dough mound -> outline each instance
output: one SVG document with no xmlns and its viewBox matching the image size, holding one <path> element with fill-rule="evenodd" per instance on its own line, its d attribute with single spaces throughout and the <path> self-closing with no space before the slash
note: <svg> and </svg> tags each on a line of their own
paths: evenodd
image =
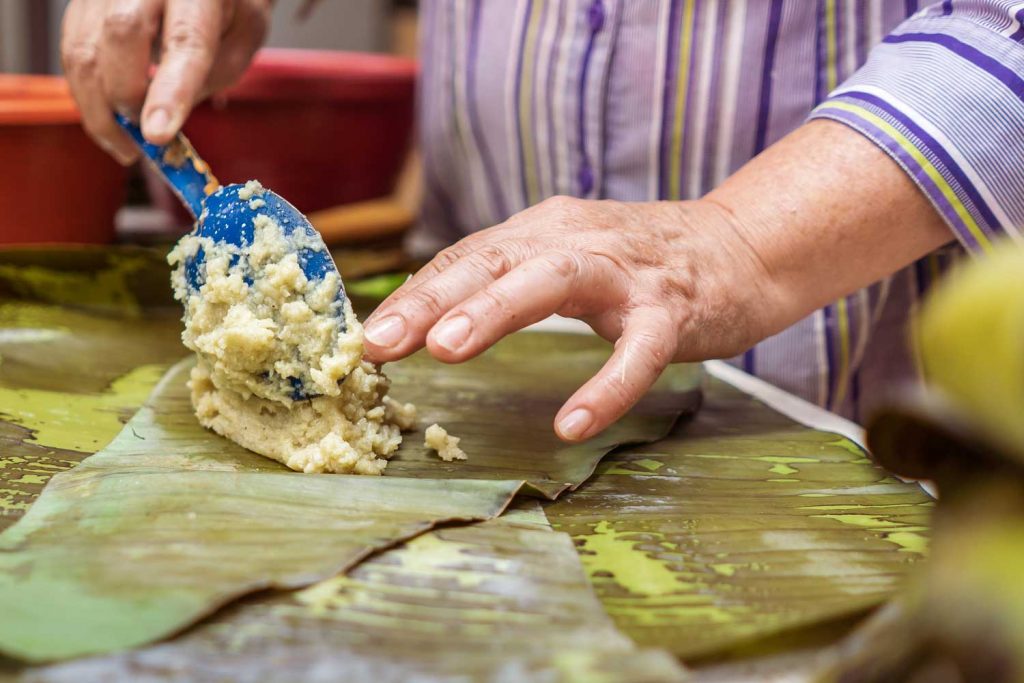
<svg viewBox="0 0 1024 683">
<path fill-rule="evenodd" d="M 308 473 L 381 474 L 402 440 L 394 403 L 384 395 L 388 388 L 388 380 L 367 363 L 363 363 L 349 374 L 342 383 L 345 400 L 324 396 L 288 405 L 255 397 L 243 398 L 239 393 L 217 389 L 208 365 L 201 361 L 192 371 L 189 384 L 193 406 L 201 424 L 253 451 L 281 462 L 292 469 Z"/>
<path fill-rule="evenodd" d="M 302 271 L 296 252 L 301 249 L 324 250 L 321 240 L 298 229 L 288 234 L 267 213 L 255 216 L 253 243 L 247 250 L 194 235 L 184 236 L 169 256 L 175 297 L 185 305 L 183 343 L 199 356 L 190 381 L 192 402 L 201 424 L 255 452 L 274 459 L 297 471 L 369 474 L 380 474 L 402 441 L 400 430 L 415 424 L 415 406 L 395 403 L 386 397 L 389 381 L 372 365 L 363 361 L 363 330 L 341 290 L 340 278 L 332 273 L 319 280 L 309 280 Z M 251 180 L 238 194 L 254 210 L 264 207 L 262 186 Z M 185 265 L 202 250 L 201 283 L 198 293 L 189 289 Z"/>
<path fill-rule="evenodd" d="M 426 429 L 424 447 L 435 450 L 440 458 L 446 462 L 450 462 L 456 460 L 465 460 L 469 457 L 458 445 L 461 439 L 448 434 L 446 430 L 437 424 L 433 424 Z"/>
</svg>

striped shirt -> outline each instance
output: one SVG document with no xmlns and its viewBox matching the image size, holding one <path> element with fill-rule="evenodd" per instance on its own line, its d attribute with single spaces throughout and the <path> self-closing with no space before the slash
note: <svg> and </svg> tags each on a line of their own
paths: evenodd
<svg viewBox="0 0 1024 683">
<path fill-rule="evenodd" d="M 985 252 L 1000 235 L 1019 237 L 1024 220 L 1024 1 L 954 0 L 920 6 L 911 0 L 423 0 L 420 134 L 425 166 L 426 193 L 422 218 L 411 244 L 420 251 L 435 250 L 554 194 L 633 201 L 698 199 L 759 152 L 810 118 L 827 118 L 847 124 L 877 144 L 903 167 L 948 223 L 958 241 L 882 281 L 835 302 L 733 360 L 736 364 L 821 406 L 858 420 L 890 385 L 919 374 L 905 328 L 920 298 L 964 251 Z"/>
</svg>

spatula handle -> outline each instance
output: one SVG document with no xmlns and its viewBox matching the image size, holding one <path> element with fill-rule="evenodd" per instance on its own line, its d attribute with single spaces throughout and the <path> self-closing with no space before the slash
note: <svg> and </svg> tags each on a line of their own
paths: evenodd
<svg viewBox="0 0 1024 683">
<path fill-rule="evenodd" d="M 168 146 L 155 145 L 145 140 L 139 126 L 121 114 L 115 114 L 117 122 L 132 138 L 142 152 L 153 164 L 174 192 L 196 219 L 202 212 L 205 198 L 219 188 L 220 184 L 210 171 L 209 167 L 197 154 L 191 144 L 183 134 L 179 133 Z"/>
</svg>

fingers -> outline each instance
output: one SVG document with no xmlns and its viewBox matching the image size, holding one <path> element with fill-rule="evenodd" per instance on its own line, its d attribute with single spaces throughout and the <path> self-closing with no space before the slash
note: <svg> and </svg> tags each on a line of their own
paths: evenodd
<svg viewBox="0 0 1024 683">
<path fill-rule="evenodd" d="M 65 12 L 62 53 L 71 91 L 78 103 L 86 132 L 123 164 L 136 160 L 139 154 L 131 139 L 113 121 L 113 111 L 132 114 L 142 109 L 141 122 L 144 135 L 152 142 L 166 145 L 178 131 L 192 107 L 209 89 L 228 85 L 240 75 L 265 35 L 269 16 L 270 0 L 74 0 Z M 152 48 L 162 25 L 162 57 L 151 84 L 148 79 Z"/>
<path fill-rule="evenodd" d="M 113 109 L 135 117 L 142 107 L 149 80 L 149 68 L 152 49 L 160 24 L 161 0 L 118 0 L 103 17 L 99 47 L 98 64 L 107 98 Z"/>
<path fill-rule="evenodd" d="M 555 430 L 559 437 L 568 442 L 582 441 L 602 431 L 628 411 L 654 383 L 673 357 L 677 342 L 678 331 L 668 311 L 662 308 L 649 307 L 632 310 L 626 319 L 622 335 L 616 344 L 614 353 L 601 370 L 569 399 L 556 416 Z"/>
<path fill-rule="evenodd" d="M 142 131 L 147 139 L 156 144 L 167 144 L 180 129 L 189 112 L 201 95 L 218 49 L 221 33 L 224 9 L 222 2 L 209 0 L 166 0 L 160 63 L 150 85 L 142 113 Z"/>
<path fill-rule="evenodd" d="M 104 4 L 98 0 L 77 0 L 69 5 L 64 17 L 61 48 L 63 64 L 71 92 L 81 112 L 83 127 L 96 143 L 123 164 L 131 164 L 140 154 L 133 142 L 115 123 L 110 103 L 105 93 L 101 76 L 100 57 L 100 45 L 102 38 L 104 11 Z"/>
<path fill-rule="evenodd" d="M 566 250 L 549 250 L 527 261 L 464 301 L 452 307 L 428 333 L 426 344 L 432 355 L 445 362 L 461 362 L 478 355 L 505 336 L 560 312 L 579 314 L 594 310 L 616 309 L 623 301 L 627 289 L 618 279 L 616 273 L 603 262 L 585 253 Z"/>
<path fill-rule="evenodd" d="M 371 319 L 382 319 L 384 311 L 390 311 L 397 303 L 417 290 L 425 283 L 429 282 L 458 263 L 479 251 L 487 249 L 499 242 L 513 242 L 516 234 L 523 235 L 523 228 L 539 227 L 548 235 L 552 234 L 550 229 L 559 223 L 560 215 L 567 210 L 566 202 L 576 202 L 562 198 L 552 198 L 531 207 L 512 216 L 503 223 L 469 235 L 439 253 L 396 291 L 385 301 Z"/>
<path fill-rule="evenodd" d="M 367 358 L 373 362 L 385 362 L 403 357 L 422 347 L 428 331 L 451 308 L 498 279 L 524 260 L 525 254 L 521 246 L 514 242 L 498 242 L 485 245 L 454 262 L 433 276 L 422 280 L 418 286 L 386 301 L 367 321 L 365 335 Z"/>
</svg>

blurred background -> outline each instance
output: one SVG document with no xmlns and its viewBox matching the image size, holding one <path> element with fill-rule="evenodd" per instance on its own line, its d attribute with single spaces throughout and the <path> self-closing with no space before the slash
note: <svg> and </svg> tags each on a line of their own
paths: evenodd
<svg viewBox="0 0 1024 683">
<path fill-rule="evenodd" d="M 238 85 L 196 108 L 184 130 L 223 184 L 257 178 L 306 212 L 330 245 L 396 245 L 411 224 L 420 193 L 414 156 L 411 152 L 416 44 L 416 4 L 414 0 L 320 0 L 310 13 L 302 13 L 306 0 L 277 0 L 267 45 Z M 76 111 L 60 72 L 60 23 L 68 0 L 0 0 L 0 207 L 0 244 L 53 243 L 163 243 L 188 230 L 191 220 L 145 164 L 123 170 L 102 154 L 80 130 Z"/>
<path fill-rule="evenodd" d="M 313 20 L 302 21 L 298 19 L 304 0 L 276 0 L 274 19 L 267 46 L 330 50 L 411 53 L 414 37 L 415 2 L 392 2 L 388 0 L 322 0 L 316 8 Z M 59 36 L 61 16 L 69 0 L 0 0 L 0 72 L 17 73 L 60 73 Z"/>
</svg>

